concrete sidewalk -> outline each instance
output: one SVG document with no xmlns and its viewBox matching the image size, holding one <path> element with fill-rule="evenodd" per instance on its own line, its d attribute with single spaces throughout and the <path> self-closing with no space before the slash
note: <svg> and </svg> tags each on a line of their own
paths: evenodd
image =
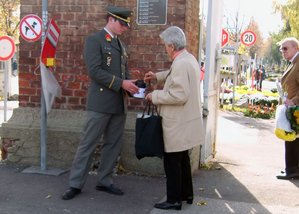
<svg viewBox="0 0 299 214">
<path fill-rule="evenodd" d="M 125 196 L 116 196 L 101 192 L 95 191 L 96 176 L 90 175 L 82 193 L 71 201 L 64 201 L 59 198 L 68 185 L 68 172 L 58 177 L 42 175 L 21 173 L 22 169 L 0 163 L 0 214 L 33 214 L 46 213 L 61 214 L 65 213 L 88 214 L 141 214 L 145 213 L 156 214 L 168 213 L 209 214 L 229 214 L 233 213 L 240 214 L 257 213 L 292 214 L 299 213 L 299 180 L 285 181 L 276 179 L 276 175 L 284 168 L 284 149 L 283 142 L 275 137 L 273 133 L 274 125 L 274 120 L 268 120 L 245 118 L 241 114 L 219 111 L 218 127 L 217 154 L 211 168 L 201 169 L 194 174 L 194 191 L 195 199 L 193 205 L 183 204 L 183 208 L 180 212 L 172 210 L 168 211 L 154 209 L 152 205 L 165 199 L 165 178 L 142 176 L 134 174 L 120 174 L 115 177 L 115 183 L 125 191 Z"/>
<path fill-rule="evenodd" d="M 258 213 L 265 214 L 292 214 L 299 213 L 299 180 L 286 181 L 276 179 L 276 175 L 284 168 L 284 142 L 278 139 L 274 134 L 275 120 L 268 120 L 247 118 L 238 113 L 224 112 L 219 112 L 217 146 L 216 144 L 217 152 L 215 162 L 211 170 L 199 170 L 194 177 L 195 184 L 194 185 L 196 198 L 195 203 L 191 206 L 185 206 L 182 213 L 197 214 L 229 214 L 233 213 L 240 214 Z"/>
</svg>

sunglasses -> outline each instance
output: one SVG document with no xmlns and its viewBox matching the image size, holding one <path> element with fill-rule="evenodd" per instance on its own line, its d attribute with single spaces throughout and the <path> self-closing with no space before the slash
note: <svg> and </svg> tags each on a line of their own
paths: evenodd
<svg viewBox="0 0 299 214">
<path fill-rule="evenodd" d="M 130 27 L 129 24 L 124 21 L 117 19 L 116 19 L 119 23 L 121 26 Z"/>
<path fill-rule="evenodd" d="M 287 51 L 288 49 L 288 47 L 282 47 L 278 50 L 283 51 Z"/>
</svg>

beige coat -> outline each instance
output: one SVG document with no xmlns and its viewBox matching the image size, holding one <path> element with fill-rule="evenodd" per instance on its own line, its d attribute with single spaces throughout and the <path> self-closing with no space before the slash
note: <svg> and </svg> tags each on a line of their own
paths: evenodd
<svg viewBox="0 0 299 214">
<path fill-rule="evenodd" d="M 200 72 L 198 63 L 194 56 L 186 51 L 184 51 L 176 57 L 171 66 L 170 71 L 164 71 L 156 74 L 158 82 L 165 82 L 163 90 L 155 90 L 152 94 L 152 102 L 159 106 L 160 111 L 162 118 L 163 133 L 165 146 L 165 152 L 175 152 L 188 150 L 203 143 L 204 137 L 203 124 L 200 95 Z"/>
<path fill-rule="evenodd" d="M 299 54 L 298 54 L 291 64 L 290 64 L 285 72 L 282 77 L 281 81 L 282 87 L 285 92 L 287 92 L 287 98 L 292 100 L 295 105 L 298 106 L 299 106 Z"/>
</svg>

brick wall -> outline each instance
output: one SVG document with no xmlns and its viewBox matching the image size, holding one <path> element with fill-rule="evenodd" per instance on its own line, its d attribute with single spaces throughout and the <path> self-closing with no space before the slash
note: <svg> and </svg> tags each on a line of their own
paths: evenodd
<svg viewBox="0 0 299 214">
<path fill-rule="evenodd" d="M 137 0 L 48 0 L 48 5 L 49 19 L 53 17 L 61 30 L 61 34 L 57 49 L 57 64 L 54 73 L 62 89 L 62 98 L 56 98 L 53 108 L 62 109 L 66 109 L 81 110 L 85 109 L 87 91 L 89 80 L 83 60 L 82 52 L 84 40 L 87 35 L 100 29 L 105 25 L 106 9 L 108 4 L 112 4 L 132 8 L 135 14 L 131 19 L 136 20 L 136 10 Z M 150 71 L 158 71 L 169 67 L 171 63 L 158 36 L 165 28 L 172 25 L 176 25 L 184 29 L 187 37 L 188 50 L 197 57 L 198 55 L 198 42 L 199 26 L 198 22 L 199 0 L 168 0 L 168 8 L 167 25 L 162 25 L 144 26 L 138 25 L 133 21 L 131 30 L 122 36 L 122 39 L 128 47 L 129 55 L 129 69 L 138 69 L 143 72 Z M 30 43 L 20 39 L 19 80 L 19 105 L 23 107 L 40 107 L 41 84 L 40 79 L 40 71 L 38 67 L 41 48 L 41 41 Z M 41 17 L 42 6 L 40 0 L 21 0 L 21 18 L 28 14 L 35 14 Z M 129 99 L 129 109 L 140 109 L 143 105 L 142 101 L 137 99 Z"/>
</svg>

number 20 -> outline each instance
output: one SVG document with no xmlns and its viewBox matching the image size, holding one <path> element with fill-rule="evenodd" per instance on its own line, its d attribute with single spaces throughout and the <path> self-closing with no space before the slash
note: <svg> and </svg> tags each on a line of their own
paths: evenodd
<svg viewBox="0 0 299 214">
<path fill-rule="evenodd" d="M 251 43 L 253 40 L 254 39 L 252 34 L 246 34 L 245 36 L 245 40 L 243 41 Z"/>
</svg>

